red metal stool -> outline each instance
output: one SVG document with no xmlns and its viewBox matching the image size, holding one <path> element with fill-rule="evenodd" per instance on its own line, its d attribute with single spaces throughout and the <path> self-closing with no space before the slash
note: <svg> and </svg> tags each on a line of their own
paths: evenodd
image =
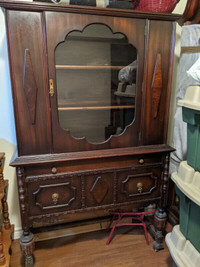
<svg viewBox="0 0 200 267">
<path fill-rule="evenodd" d="M 145 236 L 147 245 L 149 245 L 149 241 L 147 231 L 146 225 L 143 219 L 144 219 L 144 216 L 147 215 L 154 213 L 156 210 L 155 208 L 154 210 L 147 212 L 117 212 L 119 211 L 113 212 L 109 212 L 114 215 L 113 216 L 108 227 L 108 231 L 110 228 L 110 227 L 115 219 L 117 219 L 116 220 L 111 231 L 108 239 L 106 243 L 107 246 L 109 244 L 116 227 L 121 226 L 134 226 L 132 225 L 143 226 L 144 228 Z M 139 221 L 138 223 L 125 223 L 119 224 L 119 222 L 124 218 L 130 218 Z"/>
</svg>

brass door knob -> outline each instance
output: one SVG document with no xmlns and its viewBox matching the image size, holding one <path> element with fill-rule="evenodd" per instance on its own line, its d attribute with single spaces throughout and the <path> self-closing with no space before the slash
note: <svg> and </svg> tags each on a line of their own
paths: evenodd
<svg viewBox="0 0 200 267">
<path fill-rule="evenodd" d="M 56 174 L 57 172 L 57 170 L 54 166 L 51 171 L 52 171 L 53 174 Z"/>
<path fill-rule="evenodd" d="M 52 199 L 55 206 L 58 202 L 59 196 L 59 194 L 58 193 L 54 193 L 52 195 Z"/>
<path fill-rule="evenodd" d="M 143 184 L 140 182 L 137 183 L 138 192 L 141 193 L 142 193 L 143 189 Z"/>
<path fill-rule="evenodd" d="M 139 159 L 139 163 L 142 164 L 144 164 L 144 159 Z"/>
</svg>

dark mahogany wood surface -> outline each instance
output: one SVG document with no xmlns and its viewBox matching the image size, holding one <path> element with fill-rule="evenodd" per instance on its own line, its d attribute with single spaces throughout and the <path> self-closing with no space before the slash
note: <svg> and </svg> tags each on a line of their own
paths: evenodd
<svg viewBox="0 0 200 267">
<path fill-rule="evenodd" d="M 142 109 L 143 114 L 142 119 L 142 136 L 143 134 L 142 143 L 144 145 L 166 143 L 167 139 L 167 130 L 169 111 L 169 105 L 171 89 L 172 71 L 172 66 L 174 53 L 175 31 L 175 24 L 168 22 L 162 22 L 162 27 L 160 22 L 153 20 L 149 21 L 148 33 L 148 37 L 146 53 L 145 67 L 144 80 L 143 95 L 144 109 Z M 161 71 L 159 72 L 160 78 L 158 77 L 156 78 L 162 80 L 162 87 L 161 92 L 158 87 L 155 91 L 153 88 L 154 78 L 157 65 L 157 59 L 159 55 L 161 63 L 160 65 Z M 156 116 L 154 116 L 154 106 L 155 108 L 154 97 L 157 101 L 157 105 Z M 146 99 L 151 99 L 151 101 L 146 101 Z"/>
<path fill-rule="evenodd" d="M 105 230 L 90 232 L 97 224 L 96 229 L 101 229 L 102 225 L 106 229 L 109 223 L 110 222 L 98 222 L 98 225 L 96 221 L 87 225 L 72 227 L 66 232 L 66 236 L 61 238 L 57 235 L 62 231 L 65 235 L 65 229 L 55 232 L 49 232 L 50 235 L 58 239 L 42 241 L 36 242 L 35 259 L 35 263 L 34 267 L 48 266 L 49 267 L 62 267 L 67 266 L 74 267 L 78 266 L 85 267 L 91 266 L 100 267 L 112 267 L 116 266 L 131 267 L 172 267 L 172 259 L 166 244 L 165 245 L 165 249 L 157 253 L 152 251 L 153 238 L 149 235 L 150 245 L 146 245 L 145 242 L 144 232 L 141 227 L 133 226 L 135 227 L 129 226 L 119 227 L 114 234 L 113 238 L 109 246 L 105 245 L 107 241 L 109 233 Z M 20 261 L 20 247 L 19 240 L 14 240 L 12 244 L 11 267 L 23 267 Z M 86 227 L 84 234 L 75 234 L 81 232 L 83 232 Z M 72 234 L 68 237 L 68 231 Z M 45 235 L 39 233 L 39 237 Z M 168 232 L 172 231 L 170 226 Z"/>
<path fill-rule="evenodd" d="M 21 10 L 28 11 L 45 11 L 66 12 L 84 14 L 94 14 L 98 15 L 122 17 L 133 18 L 153 19 L 158 20 L 166 20 L 173 21 L 181 19 L 181 15 L 177 14 L 159 13 L 145 12 L 139 11 L 132 10 L 134 11 L 126 10 L 113 9 L 105 8 L 100 8 L 85 6 L 76 6 L 60 4 L 44 3 L 38 2 L 8 1 L 0 0 L 0 6 L 1 6 L 7 9 Z"/>
<path fill-rule="evenodd" d="M 11 76 L 15 117 L 16 129 L 18 145 L 18 151 L 19 155 L 35 154 L 42 153 L 47 153 L 51 151 L 50 115 L 49 110 L 48 93 L 45 92 L 48 90 L 46 71 L 47 66 L 45 60 L 45 46 L 43 36 L 43 29 L 42 14 L 38 12 L 15 11 L 9 10 L 6 14 L 8 38 L 9 56 L 10 62 Z"/>
<path fill-rule="evenodd" d="M 125 18 L 120 18 L 116 21 L 116 17 L 101 16 L 93 15 L 71 14 L 46 12 L 46 23 L 48 56 L 49 72 L 49 78 L 54 80 L 55 95 L 50 98 L 51 103 L 52 119 L 53 152 L 58 153 L 89 150 L 106 149 L 121 147 L 136 146 L 141 145 L 139 138 L 141 130 L 140 126 L 141 124 L 141 107 L 143 106 L 141 102 L 142 96 L 143 66 L 144 59 L 145 29 L 145 20 Z M 128 126 L 123 134 L 119 136 L 113 136 L 108 140 L 99 144 L 90 144 L 85 138 L 77 139 L 72 137 L 69 131 L 62 129 L 59 123 L 57 108 L 57 94 L 56 85 L 55 60 L 55 48 L 59 43 L 64 41 L 68 33 L 74 30 L 82 31 L 87 25 L 94 24 L 92 23 L 107 25 L 113 33 L 123 33 L 128 39 L 129 43 L 133 45 L 137 50 L 138 66 L 136 102 L 135 121 L 129 126 Z M 67 84 L 66 87 L 71 85 Z"/>
<path fill-rule="evenodd" d="M 113 157 L 118 157 L 125 156 L 149 154 L 162 153 L 162 152 L 167 153 L 174 151 L 174 149 L 168 145 L 162 144 L 164 145 L 153 145 L 147 146 L 133 147 L 117 149 L 91 151 L 83 152 L 63 153 L 59 153 L 38 155 L 22 156 L 18 157 L 17 155 L 14 156 L 10 164 L 11 166 L 30 165 L 41 164 L 53 162 L 60 162 L 67 161 L 80 160 L 85 159 L 83 160 L 93 159 L 97 159 Z"/>
<path fill-rule="evenodd" d="M 36 3 L 21 3 L 17 5 L 24 11 L 6 10 L 7 23 L 12 84 L 18 144 L 18 155 L 24 155 L 54 153 L 60 153 L 80 151 L 126 147 L 166 143 L 168 118 L 169 110 L 165 108 L 169 106 L 170 95 L 175 27 L 171 21 L 162 21 L 162 28 L 159 20 L 145 20 L 142 12 L 130 11 L 125 11 L 133 15 L 126 17 L 120 16 L 117 23 L 116 18 L 117 14 L 123 14 L 124 10 L 113 10 L 101 9 L 92 8 L 90 16 L 86 14 L 87 9 L 81 6 L 79 14 L 75 14 L 73 6 L 63 6 L 51 4 L 44 4 Z M 135 120 L 125 131 L 121 136 L 113 136 L 107 141 L 101 144 L 91 144 L 85 139 L 78 139 L 71 137 L 70 132 L 62 129 L 59 124 L 57 109 L 57 100 L 54 51 L 59 42 L 62 42 L 68 33 L 73 30 L 82 30 L 87 25 L 93 23 L 103 23 L 108 25 L 113 32 L 123 32 L 128 38 L 130 43 L 134 45 L 138 52 L 138 68 L 137 91 Z M 161 60 L 162 90 L 157 91 L 152 89 L 156 67 L 158 54 Z M 54 80 L 55 95 L 49 98 L 49 78 Z M 1 1 L 1 6 L 6 5 L 12 9 L 16 9 L 16 2 L 11 2 Z M 42 8 L 47 12 L 43 13 L 30 11 L 33 7 Z M 49 8 L 59 8 L 68 13 L 54 12 L 49 12 Z M 171 18 L 175 19 L 174 15 L 167 14 L 165 18 Z M 160 14 L 154 14 L 155 18 L 160 16 Z M 64 25 L 70 25 L 67 29 Z M 103 11 L 106 13 L 98 14 Z M 77 11 L 79 7 L 74 8 Z M 148 17 L 149 13 L 145 13 Z"/>
</svg>

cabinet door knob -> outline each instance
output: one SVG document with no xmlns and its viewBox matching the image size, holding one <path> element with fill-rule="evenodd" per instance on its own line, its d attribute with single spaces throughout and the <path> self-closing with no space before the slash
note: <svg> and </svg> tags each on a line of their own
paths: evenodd
<svg viewBox="0 0 200 267">
<path fill-rule="evenodd" d="M 138 192 L 141 193 L 142 193 L 143 189 L 143 184 L 140 182 L 137 183 Z"/>
<path fill-rule="evenodd" d="M 144 159 L 139 159 L 139 163 L 142 164 L 144 164 Z"/>
<path fill-rule="evenodd" d="M 52 169 L 52 173 L 55 174 L 57 173 L 57 170 L 54 166 Z"/>
<path fill-rule="evenodd" d="M 59 198 L 59 194 L 58 193 L 53 193 L 52 195 L 52 199 L 55 206 L 57 203 Z"/>
</svg>

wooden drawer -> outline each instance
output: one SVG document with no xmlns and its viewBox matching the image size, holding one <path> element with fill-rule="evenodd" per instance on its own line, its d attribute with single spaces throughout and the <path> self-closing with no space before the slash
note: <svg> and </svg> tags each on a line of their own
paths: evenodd
<svg viewBox="0 0 200 267">
<path fill-rule="evenodd" d="M 140 200 L 145 199 L 149 199 L 157 197 L 160 195 L 161 175 L 161 167 L 146 167 L 141 169 L 126 169 L 121 171 L 117 171 L 116 175 L 117 179 L 117 201 L 118 203 L 125 202 Z"/>
<path fill-rule="evenodd" d="M 141 154 L 125 156 L 120 156 L 112 158 L 95 159 L 83 160 L 78 160 L 62 162 L 57 162 L 49 164 L 44 163 L 38 166 L 34 166 L 25 168 L 25 172 L 27 176 L 31 176 L 41 174 L 53 175 L 72 172 L 88 172 L 88 170 L 102 169 L 107 169 L 112 168 L 114 169 L 122 167 L 139 166 L 137 167 L 143 166 L 147 166 L 153 164 L 161 164 L 162 158 L 161 152 L 157 154 Z"/>
<path fill-rule="evenodd" d="M 70 177 L 63 175 L 52 179 L 41 176 L 37 178 L 28 177 L 26 178 L 27 184 L 27 196 L 29 204 L 29 215 L 37 215 L 41 214 L 54 212 L 59 211 L 76 210 L 81 208 L 82 204 L 81 203 L 81 182 L 80 177 L 76 176 Z"/>
</svg>

